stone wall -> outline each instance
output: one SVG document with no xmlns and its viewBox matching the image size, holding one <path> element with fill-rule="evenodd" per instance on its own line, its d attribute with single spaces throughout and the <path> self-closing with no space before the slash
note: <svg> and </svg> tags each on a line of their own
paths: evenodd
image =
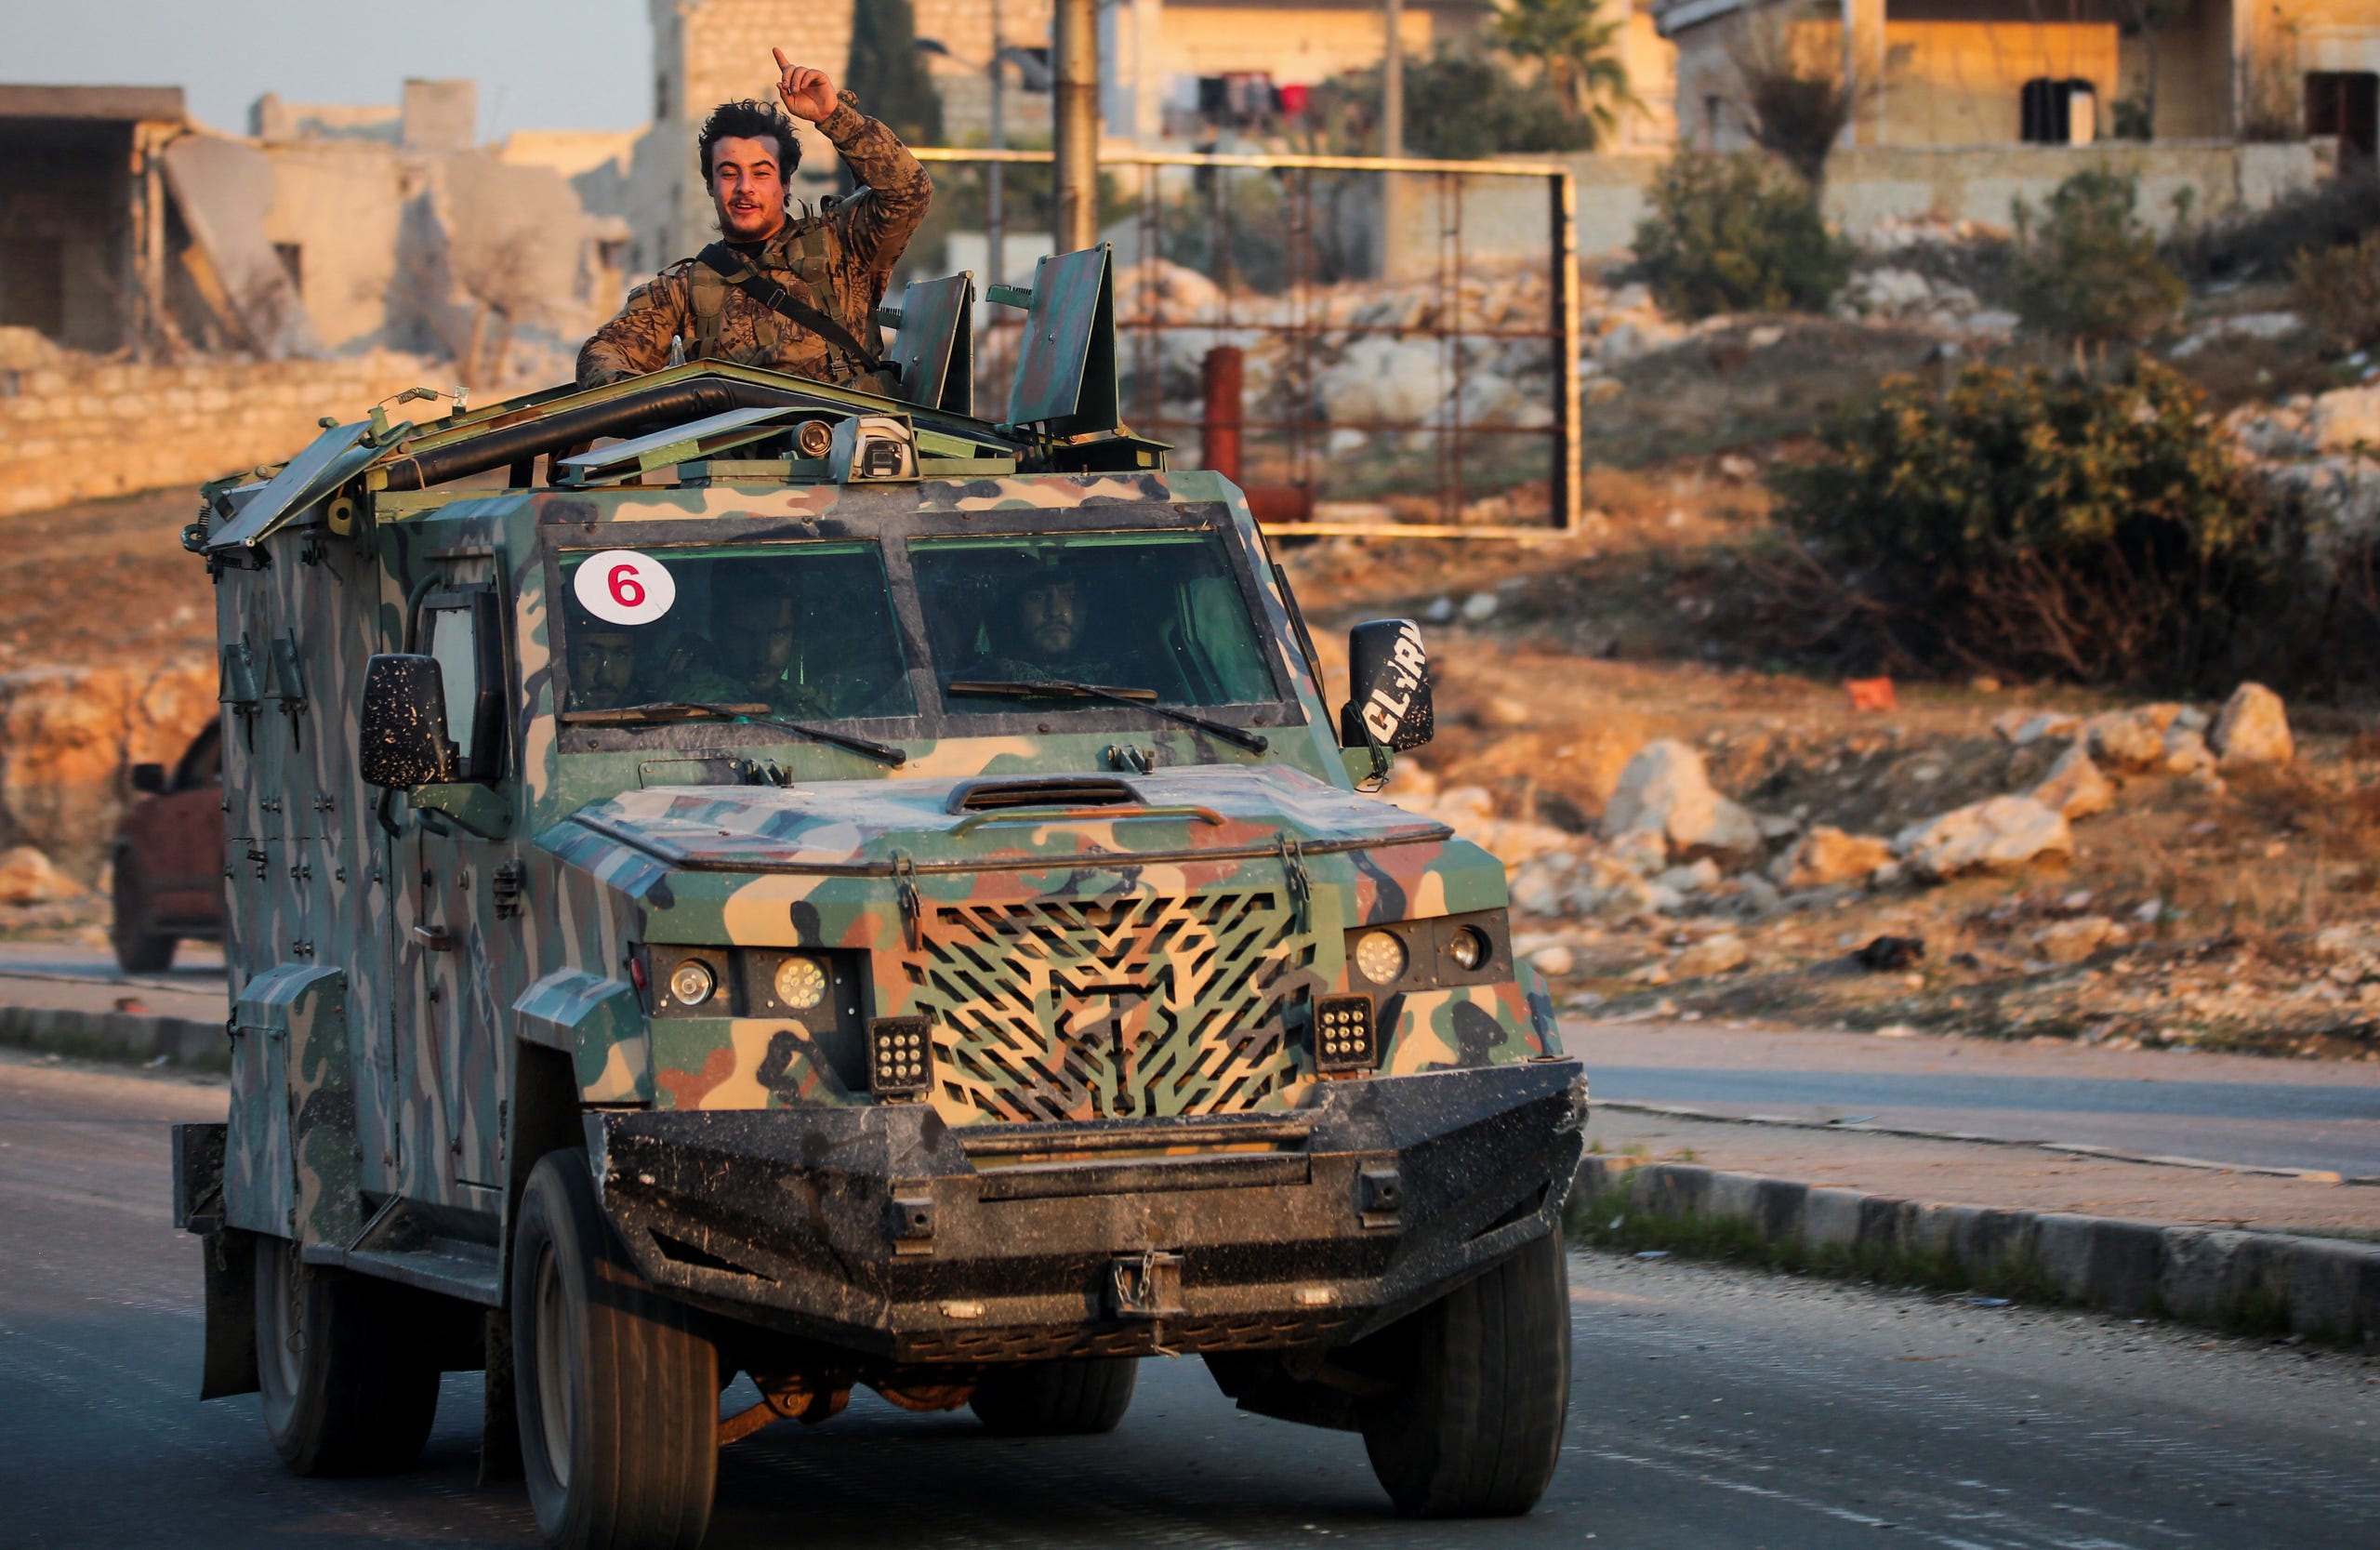
<svg viewBox="0 0 2380 1550">
<path fill-rule="evenodd" d="M 271 363 L 212 359 L 174 365 L 134 364 L 48 351 L 14 367 L 0 364 L 0 516 L 95 497 L 197 483 L 240 470 L 289 457 L 315 435 L 321 416 L 358 418 L 371 404 L 410 386 L 452 387 L 453 367 L 409 355 L 377 351 L 350 358 Z"/>
</svg>

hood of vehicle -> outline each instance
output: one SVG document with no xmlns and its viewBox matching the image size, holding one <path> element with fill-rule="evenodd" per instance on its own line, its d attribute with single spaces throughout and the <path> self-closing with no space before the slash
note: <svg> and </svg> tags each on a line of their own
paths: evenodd
<svg viewBox="0 0 2380 1550">
<path fill-rule="evenodd" d="M 1186 766 L 1143 775 L 1071 777 L 1061 784 L 1046 776 L 836 781 L 787 787 L 657 787 L 626 792 L 582 808 L 567 823 L 633 848 L 670 867 L 704 870 L 888 871 L 905 863 L 919 870 L 1044 866 L 1078 860 L 1221 856 L 1276 851 L 1286 840 L 1303 849 L 1329 850 L 1446 840 L 1451 832 L 1443 825 L 1285 767 Z"/>
</svg>

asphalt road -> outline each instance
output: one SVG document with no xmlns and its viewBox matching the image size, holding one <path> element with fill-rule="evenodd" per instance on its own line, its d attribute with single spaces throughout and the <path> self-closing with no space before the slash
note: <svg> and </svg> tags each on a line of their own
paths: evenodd
<svg viewBox="0 0 2380 1550">
<path fill-rule="evenodd" d="M 2380 1176 L 2380 1066 L 2168 1052 L 2100 1050 L 2061 1042 L 2041 1045 L 1927 1036 L 1900 1039 L 1805 1030 L 1747 1030 L 1687 1025 L 1565 1025 L 1568 1049 L 1587 1063 L 1596 1098 L 1674 1104 L 1737 1117 L 1763 1115 L 2078 1144 L 2265 1167 L 2333 1170 L 2348 1176 Z"/>
<path fill-rule="evenodd" d="M 1096 1546 L 1362 1545 L 1810 1547 L 1902 1543 L 1955 1547 L 2353 1547 L 2380 1544 L 2380 1368 L 2368 1358 L 2205 1337 L 2188 1331 L 1687 1265 L 1580 1254 L 1573 1262 L 1577 1377 L 1564 1464 L 1543 1505 L 1526 1519 L 1410 1525 L 1390 1516 L 1354 1438 L 1236 1412 L 1194 1362 L 1149 1362 L 1134 1411 L 1112 1437 L 1025 1443 L 986 1438 L 966 1415 L 907 1415 L 864 1396 L 826 1427 L 782 1424 L 727 1450 L 711 1545 Z M 383 1480 L 303 1481 L 285 1473 L 265 1441 L 253 1398 L 197 1404 L 196 1245 L 167 1225 L 164 1120 L 220 1114 L 221 1088 L 30 1064 L 0 1059 L 0 1546 L 519 1545 L 536 1537 L 518 1487 L 475 1488 L 476 1376 L 450 1376 L 439 1427 L 418 1469 Z"/>
</svg>

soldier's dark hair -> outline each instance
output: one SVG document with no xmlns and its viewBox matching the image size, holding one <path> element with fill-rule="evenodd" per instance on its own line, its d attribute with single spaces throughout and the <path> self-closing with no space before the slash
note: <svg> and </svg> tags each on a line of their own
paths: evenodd
<svg viewBox="0 0 2380 1550">
<path fill-rule="evenodd" d="M 707 119 L 698 137 L 698 166 L 707 185 L 712 177 L 712 149 L 721 138 L 774 138 L 779 148 L 780 177 L 789 177 L 799 166 L 801 152 L 793 123 L 785 113 L 774 105 L 749 99 L 718 105 Z"/>
</svg>

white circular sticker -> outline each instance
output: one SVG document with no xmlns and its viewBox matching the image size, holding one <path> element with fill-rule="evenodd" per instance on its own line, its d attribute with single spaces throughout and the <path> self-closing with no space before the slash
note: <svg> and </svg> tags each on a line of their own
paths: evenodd
<svg viewBox="0 0 2380 1550">
<path fill-rule="evenodd" d="M 589 556 L 576 567 L 573 588 L 577 601 L 599 620 L 620 625 L 639 625 L 657 620 L 668 613 L 675 602 L 675 581 L 670 572 L 655 558 L 632 550 L 603 550 Z"/>
</svg>

